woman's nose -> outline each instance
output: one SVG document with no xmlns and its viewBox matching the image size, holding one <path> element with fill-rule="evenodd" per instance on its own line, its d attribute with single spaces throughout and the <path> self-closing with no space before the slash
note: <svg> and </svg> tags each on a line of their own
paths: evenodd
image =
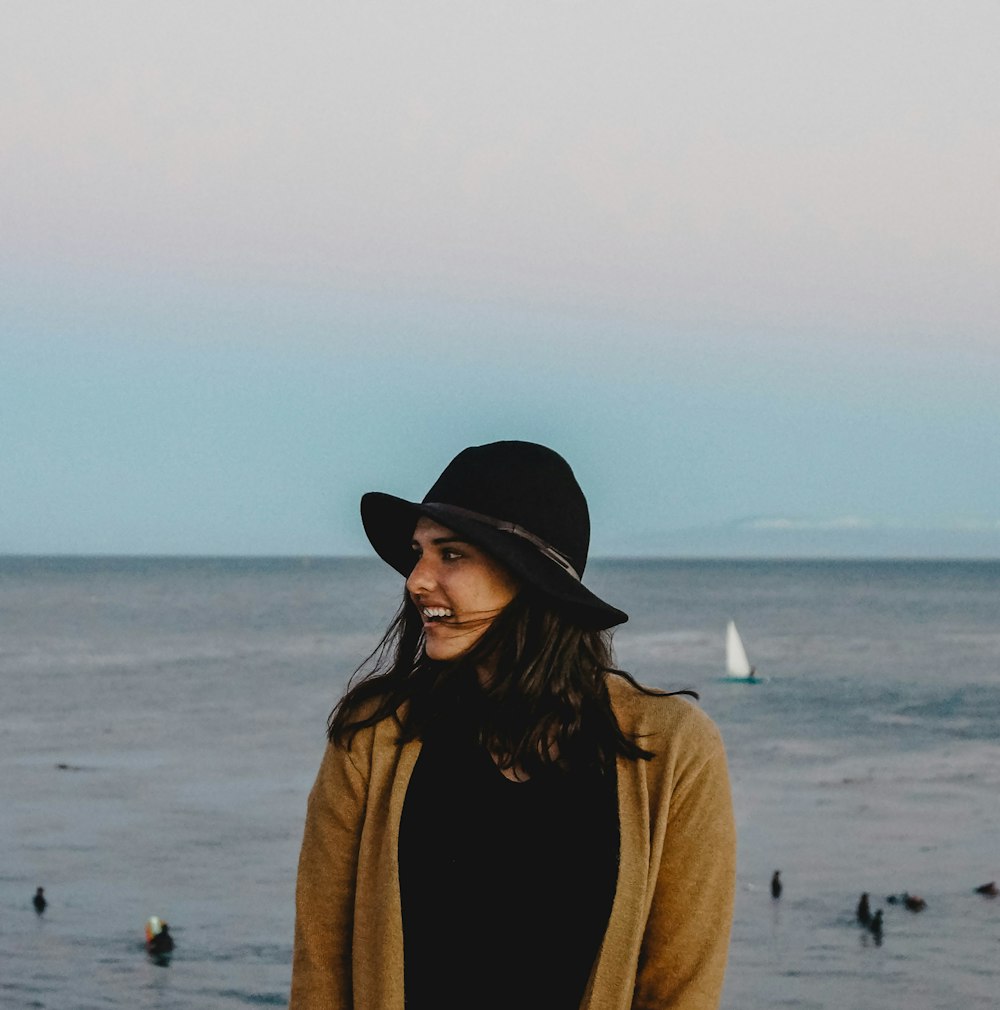
<svg viewBox="0 0 1000 1010">
<path fill-rule="evenodd" d="M 433 567 L 425 557 L 420 557 L 405 582 L 407 591 L 413 595 L 417 595 L 429 592 L 434 585 Z"/>
</svg>

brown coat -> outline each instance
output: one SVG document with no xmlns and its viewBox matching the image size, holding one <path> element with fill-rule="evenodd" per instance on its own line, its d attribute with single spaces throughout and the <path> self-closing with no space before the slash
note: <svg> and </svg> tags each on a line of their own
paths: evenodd
<svg viewBox="0 0 1000 1010">
<path fill-rule="evenodd" d="M 716 1010 L 720 999 L 729 944 L 735 872 L 735 834 L 725 753 L 716 727 L 702 711 L 681 697 L 649 697 L 617 676 L 609 677 L 613 709 L 625 733 L 642 735 L 641 744 L 656 753 L 652 761 L 617 759 L 620 829 L 619 878 L 609 923 L 580 1010 Z M 396 719 L 387 719 L 357 734 L 350 749 L 329 745 L 310 796 L 299 866 L 294 956 L 290 1010 L 403 1010 L 403 940 L 397 854 L 399 822 L 408 781 L 420 750 L 419 740 L 398 746 Z"/>
</svg>

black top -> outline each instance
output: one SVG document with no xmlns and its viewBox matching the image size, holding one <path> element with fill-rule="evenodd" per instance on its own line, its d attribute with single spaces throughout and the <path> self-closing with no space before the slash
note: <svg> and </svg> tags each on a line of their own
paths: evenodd
<svg viewBox="0 0 1000 1010">
<path fill-rule="evenodd" d="M 439 734 L 424 743 L 409 784 L 402 814 L 398 848 L 403 921 L 406 1010 L 510 1010 L 577 1010 L 609 918 L 617 880 L 619 837 L 615 773 L 551 771 L 521 783 L 506 779 L 486 750 L 473 741 Z"/>
</svg>

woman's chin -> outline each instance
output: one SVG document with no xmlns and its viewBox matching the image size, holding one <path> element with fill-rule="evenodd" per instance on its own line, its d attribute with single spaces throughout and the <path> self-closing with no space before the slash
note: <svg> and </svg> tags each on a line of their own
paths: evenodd
<svg viewBox="0 0 1000 1010">
<path fill-rule="evenodd" d="M 438 643 L 434 644 L 428 643 L 425 648 L 425 654 L 429 659 L 437 661 L 450 661 L 459 658 L 467 649 L 456 644 L 450 645 L 442 643 Z"/>
<path fill-rule="evenodd" d="M 457 659 L 470 650 L 476 639 L 466 635 L 460 636 L 448 636 L 439 631 L 431 631 L 426 635 L 424 652 L 429 659 L 439 661 L 451 661 Z"/>
</svg>

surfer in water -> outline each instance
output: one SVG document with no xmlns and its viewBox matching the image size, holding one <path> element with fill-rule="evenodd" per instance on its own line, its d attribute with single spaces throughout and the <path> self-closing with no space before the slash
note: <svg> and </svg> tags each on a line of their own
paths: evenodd
<svg viewBox="0 0 1000 1010">
<path fill-rule="evenodd" d="M 511 441 L 467 448 L 450 463 L 421 502 L 370 492 L 360 501 L 364 528 L 377 554 L 405 579 L 402 605 L 380 644 L 330 715 L 328 746 L 309 800 L 299 866 L 290 1010 L 468 1010 L 584 1010 L 622 1004 L 622 993 L 633 993 L 634 1005 L 709 1010 L 719 1004 L 727 955 L 734 893 L 735 833 L 724 748 L 715 725 L 690 700 L 643 687 L 613 666 L 609 629 L 628 618 L 582 584 L 591 531 L 585 498 L 566 460 L 543 445 Z"/>
<path fill-rule="evenodd" d="M 174 950 L 174 940 L 170 933 L 168 923 L 153 915 L 147 923 L 146 928 L 146 949 L 151 955 L 158 956 L 167 954 Z"/>
</svg>

